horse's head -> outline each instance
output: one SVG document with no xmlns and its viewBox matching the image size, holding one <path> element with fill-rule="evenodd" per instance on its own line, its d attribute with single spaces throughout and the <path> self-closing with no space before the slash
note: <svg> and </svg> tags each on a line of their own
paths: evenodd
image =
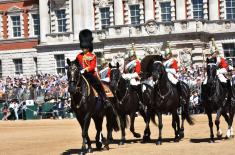
<svg viewBox="0 0 235 155">
<path fill-rule="evenodd" d="M 110 62 L 109 65 L 110 70 L 111 68 L 110 75 L 110 88 L 115 91 L 117 90 L 118 84 L 119 81 L 121 77 L 121 73 L 119 69 L 119 64 L 117 61 L 116 66 L 112 66 Z"/>
<path fill-rule="evenodd" d="M 152 76 L 153 80 L 156 84 L 161 80 L 159 79 L 163 79 L 162 78 L 166 73 L 165 69 L 162 63 L 162 61 L 156 61 L 153 63 L 152 70 Z"/>
<path fill-rule="evenodd" d="M 79 64 L 80 63 L 76 61 L 78 60 L 70 61 L 70 59 L 67 59 L 68 68 L 67 69 L 67 73 L 69 85 L 68 91 L 72 94 L 75 94 L 77 91 L 77 87 L 80 82 L 81 73 L 80 72 L 81 68 Z"/>
<path fill-rule="evenodd" d="M 215 81 L 217 68 L 216 62 L 216 58 L 210 58 L 212 59 L 207 59 L 207 72 L 208 82 L 214 82 Z"/>
</svg>

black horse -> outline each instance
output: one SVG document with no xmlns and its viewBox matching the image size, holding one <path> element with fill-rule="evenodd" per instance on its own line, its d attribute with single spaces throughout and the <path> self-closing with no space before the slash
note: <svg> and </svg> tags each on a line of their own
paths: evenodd
<svg viewBox="0 0 235 155">
<path fill-rule="evenodd" d="M 185 117 L 187 121 L 190 125 L 193 125 L 194 123 L 192 118 L 190 117 L 189 112 L 189 96 L 190 92 L 189 88 L 185 83 L 181 82 L 182 92 L 182 100 L 180 97 L 179 92 L 177 92 L 177 90 L 176 85 L 174 85 L 169 81 L 166 70 L 162 63 L 162 61 L 155 61 L 152 65 L 152 77 L 155 84 L 152 93 L 151 105 L 151 109 L 153 114 L 151 115 L 151 119 L 156 125 L 155 118 L 155 114 L 157 114 L 158 118 L 159 137 L 156 143 L 157 145 L 161 145 L 162 143 L 162 130 L 163 126 L 162 119 L 162 114 L 165 113 L 171 113 L 173 118 L 172 121 L 172 127 L 174 128 L 175 134 L 175 139 L 173 139 L 177 142 L 183 137 L 183 133 L 184 121 Z M 180 120 L 177 111 L 178 107 L 182 107 L 182 126 L 180 129 Z M 183 101 L 185 102 L 181 102 L 181 100 Z"/>
<path fill-rule="evenodd" d="M 108 132 L 112 132 L 112 129 L 117 130 L 118 130 L 118 123 L 112 107 L 109 107 L 105 108 L 103 104 L 98 103 L 98 99 L 96 98 L 93 90 L 88 83 L 84 76 L 80 73 L 81 67 L 79 63 L 75 60 L 76 61 L 71 61 L 67 59 L 68 68 L 67 72 L 69 85 L 69 91 L 71 95 L 71 107 L 75 114 L 77 119 L 80 124 L 82 131 L 82 135 L 83 141 L 82 146 L 82 150 L 89 152 L 93 151 L 92 150 L 91 143 L 90 139 L 88 135 L 88 129 L 90 124 L 91 118 L 94 120 L 95 126 L 97 131 L 96 136 L 96 146 L 99 150 L 100 149 L 102 148 L 102 144 L 104 144 L 106 149 L 108 149 L 108 147 L 109 141 L 104 139 L 102 134 L 101 132 L 102 130 L 103 118 L 106 114 Z M 86 97 L 86 103 L 82 103 L 82 96 L 83 92 L 81 91 L 86 91 L 87 96 Z M 86 145 L 87 143 L 88 147 L 87 149 Z"/>
<path fill-rule="evenodd" d="M 142 136 L 140 134 L 135 132 L 134 123 L 136 115 L 136 112 L 139 112 L 143 117 L 145 121 L 146 117 L 144 110 L 144 105 L 140 103 L 140 99 L 136 91 L 132 90 L 130 85 L 128 81 L 123 78 L 119 69 L 119 63 L 117 63 L 116 66 L 112 66 L 110 63 L 109 66 L 111 68 L 110 77 L 110 88 L 114 95 L 116 100 L 116 107 L 118 114 L 120 118 L 121 129 L 122 135 L 120 144 L 123 145 L 125 142 L 125 129 L 127 126 L 127 120 L 126 116 L 129 115 L 130 117 L 130 130 L 133 134 L 134 137 L 139 138 Z M 150 140 L 150 132 L 148 128 L 147 130 L 146 128 L 144 138 L 146 134 Z"/>
<path fill-rule="evenodd" d="M 233 139 L 234 137 L 234 135 L 232 126 L 235 112 L 235 77 L 232 77 L 231 88 L 231 100 L 229 110 L 229 114 L 231 126 L 230 131 L 228 129 L 227 133 L 227 137 L 229 137 L 229 134 Z"/>
<path fill-rule="evenodd" d="M 219 127 L 220 121 L 220 116 L 222 115 L 225 119 L 228 125 L 228 133 L 231 129 L 232 124 L 231 120 L 227 114 L 228 109 L 229 110 L 231 102 L 230 103 L 228 99 L 229 97 L 229 91 L 226 86 L 222 85 L 222 84 L 219 80 L 217 74 L 216 76 L 217 70 L 216 59 L 210 58 L 212 59 L 207 59 L 207 81 L 206 85 L 202 84 L 202 102 L 205 108 L 205 111 L 208 117 L 210 130 L 210 142 L 212 143 L 214 142 L 213 123 L 212 118 L 212 114 L 215 110 L 216 114 L 216 117 L 215 124 L 217 128 L 217 134 L 218 138 L 221 138 L 222 134 L 222 132 Z"/>
</svg>

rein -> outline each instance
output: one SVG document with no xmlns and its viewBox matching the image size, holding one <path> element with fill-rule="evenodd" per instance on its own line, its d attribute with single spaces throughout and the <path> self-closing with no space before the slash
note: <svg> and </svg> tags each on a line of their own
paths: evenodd
<svg viewBox="0 0 235 155">
<path fill-rule="evenodd" d="M 172 90 L 171 87 L 168 89 L 168 92 L 162 95 L 160 89 L 158 84 L 158 89 L 157 93 L 162 99 L 163 100 L 170 94 Z M 168 86 L 170 85 L 168 84 L 167 84 Z"/>
<path fill-rule="evenodd" d="M 167 86 L 170 88 L 168 89 L 167 93 L 163 94 L 162 95 L 160 89 L 159 84 L 157 85 L 158 87 L 157 86 L 158 90 L 157 93 L 163 101 L 169 94 L 170 96 L 171 91 L 172 91 L 171 87 L 169 87 L 169 83 L 167 83 Z M 154 64 L 163 64 L 162 61 L 154 61 Z"/>
</svg>

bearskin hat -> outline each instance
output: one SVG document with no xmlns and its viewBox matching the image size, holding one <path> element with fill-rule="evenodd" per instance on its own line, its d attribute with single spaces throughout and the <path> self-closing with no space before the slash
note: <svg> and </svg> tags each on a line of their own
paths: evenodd
<svg viewBox="0 0 235 155">
<path fill-rule="evenodd" d="M 81 30 L 79 34 L 80 46 L 81 50 L 83 48 L 88 48 L 92 53 L 93 49 L 93 41 L 92 32 L 90 30 L 86 29 L 82 30 Z"/>
</svg>

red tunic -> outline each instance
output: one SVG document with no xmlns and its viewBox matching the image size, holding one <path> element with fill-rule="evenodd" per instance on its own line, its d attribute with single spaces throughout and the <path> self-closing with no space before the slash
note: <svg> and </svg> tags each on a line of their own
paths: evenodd
<svg viewBox="0 0 235 155">
<path fill-rule="evenodd" d="M 218 66 L 220 67 L 218 68 L 223 68 L 228 69 L 228 65 L 225 59 L 224 58 L 220 58 L 220 62 Z"/>
<path fill-rule="evenodd" d="M 87 54 L 82 53 L 78 54 L 76 58 L 82 67 L 84 69 L 89 73 L 94 73 L 92 74 L 96 75 L 95 68 L 96 70 L 96 58 L 95 54 L 94 54 L 90 52 L 85 53 Z"/>
<path fill-rule="evenodd" d="M 139 73 L 140 75 L 141 69 L 140 61 L 138 60 L 136 60 L 136 64 L 135 71 L 138 75 Z"/>
<path fill-rule="evenodd" d="M 111 69 L 109 68 L 107 73 L 107 77 L 111 78 L 110 77 Z"/>
<path fill-rule="evenodd" d="M 177 73 L 178 71 L 178 64 L 176 60 L 174 59 L 170 67 L 170 68 L 174 68 L 176 71 Z"/>
</svg>

